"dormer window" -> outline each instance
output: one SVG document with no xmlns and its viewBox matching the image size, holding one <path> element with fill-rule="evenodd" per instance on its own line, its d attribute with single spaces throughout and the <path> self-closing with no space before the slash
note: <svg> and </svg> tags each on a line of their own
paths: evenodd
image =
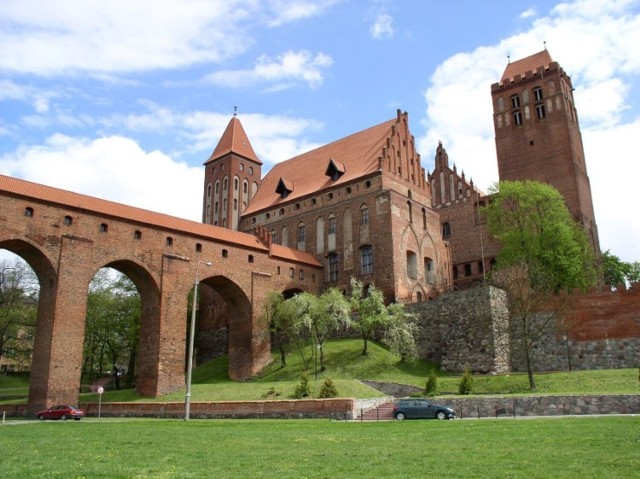
<svg viewBox="0 0 640 479">
<path fill-rule="evenodd" d="M 330 177 L 334 181 L 338 180 L 346 171 L 344 164 L 343 164 L 332 159 L 330 159 L 326 170 L 325 175 Z"/>
<path fill-rule="evenodd" d="M 281 177 L 278 182 L 278 184 L 275 192 L 281 196 L 282 198 L 286 198 L 292 191 L 293 193 L 293 183 Z"/>
</svg>

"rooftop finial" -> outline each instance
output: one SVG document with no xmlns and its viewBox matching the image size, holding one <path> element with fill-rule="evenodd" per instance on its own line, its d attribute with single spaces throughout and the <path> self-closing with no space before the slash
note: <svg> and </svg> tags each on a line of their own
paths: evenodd
<svg viewBox="0 0 640 479">
<path fill-rule="evenodd" d="M 237 115 L 237 106 L 234 106 L 234 117 L 238 116 Z"/>
<path fill-rule="evenodd" d="M 546 45 L 546 41 L 547 40 L 543 41 L 544 48 L 545 52 L 547 49 Z"/>
<path fill-rule="evenodd" d="M 509 65 L 510 63 L 510 54 L 507 55 L 508 63 Z"/>
</svg>

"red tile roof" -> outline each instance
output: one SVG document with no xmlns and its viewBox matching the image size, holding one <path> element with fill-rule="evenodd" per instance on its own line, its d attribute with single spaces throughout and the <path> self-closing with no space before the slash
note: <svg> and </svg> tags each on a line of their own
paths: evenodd
<svg viewBox="0 0 640 479">
<path fill-rule="evenodd" d="M 540 67 L 547 67 L 553 61 L 548 51 L 545 48 L 545 50 L 508 64 L 501 79 L 501 82 L 512 79 L 518 74 L 523 75 L 527 72 L 535 71 Z"/>
<path fill-rule="evenodd" d="M 39 200 L 89 212 L 131 221 L 137 223 L 200 236 L 208 239 L 231 243 L 250 248 L 267 251 L 267 249 L 255 236 L 223 228 L 191 221 L 126 205 L 76 193 L 6 176 L 0 174 L 0 190 L 11 194 Z"/>
<path fill-rule="evenodd" d="M 242 216 L 247 216 L 259 211 L 314 193 L 328 187 L 349 182 L 378 170 L 378 158 L 384 155 L 382 151 L 387 139 L 392 136 L 392 126 L 402 122 L 397 117 L 378 125 L 374 126 L 275 165 L 263 179 L 260 187 Z M 345 172 L 335 182 L 325 174 L 331 159 L 339 169 Z M 292 185 L 293 190 L 285 199 L 275 192 L 281 179 L 285 185 Z"/>
<path fill-rule="evenodd" d="M 229 153 L 234 153 L 262 165 L 262 163 L 258 158 L 254 151 L 241 123 L 234 114 L 212 154 L 205 164 L 215 160 Z"/>
</svg>

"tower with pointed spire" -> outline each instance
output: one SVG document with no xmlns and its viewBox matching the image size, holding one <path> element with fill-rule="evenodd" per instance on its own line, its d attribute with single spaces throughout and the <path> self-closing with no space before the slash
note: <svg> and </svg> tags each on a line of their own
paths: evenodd
<svg viewBox="0 0 640 479">
<path fill-rule="evenodd" d="M 564 196 L 566 204 L 576 219 L 584 228 L 595 252 L 599 253 L 599 243 L 589 179 L 586 167 L 584 151 L 574 99 L 571 79 L 551 56 L 546 48 L 542 51 L 508 64 L 499 82 L 492 85 L 491 89 L 493 104 L 495 137 L 500 180 L 535 180 L 551 184 Z"/>
<path fill-rule="evenodd" d="M 260 185 L 262 163 L 255 153 L 240 121 L 235 112 L 212 154 L 205 163 L 203 210 L 203 223 L 210 224 L 237 230 L 241 214 L 247 206 Z"/>
</svg>

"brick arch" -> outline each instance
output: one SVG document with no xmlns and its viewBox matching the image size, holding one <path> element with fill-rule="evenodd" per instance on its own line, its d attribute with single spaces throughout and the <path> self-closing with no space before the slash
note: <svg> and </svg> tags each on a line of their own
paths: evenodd
<svg viewBox="0 0 640 479">
<path fill-rule="evenodd" d="M 113 268 L 126 275 L 134 284 L 140 296 L 141 306 L 140 327 L 138 349 L 135 368 L 135 378 L 136 390 L 139 394 L 149 396 L 155 395 L 157 380 L 156 365 L 159 360 L 159 354 L 157 340 L 160 336 L 160 324 L 159 320 L 160 314 L 160 289 L 156 281 L 146 268 L 134 261 L 126 259 L 119 259 L 108 263 L 98 269 L 105 267 Z"/>
<path fill-rule="evenodd" d="M 202 284 L 214 290 L 220 298 L 224 300 L 226 309 L 228 313 L 227 321 L 228 329 L 228 346 L 229 366 L 228 371 L 230 379 L 244 379 L 255 375 L 255 367 L 249 358 L 253 356 L 252 352 L 264 353 L 264 350 L 269 350 L 269 344 L 268 337 L 256 342 L 254 334 L 261 326 L 253 321 L 252 298 L 246 294 L 244 290 L 231 279 L 222 275 L 215 275 L 199 280 Z M 255 291 L 249 291 L 249 295 L 255 295 Z"/>
</svg>

